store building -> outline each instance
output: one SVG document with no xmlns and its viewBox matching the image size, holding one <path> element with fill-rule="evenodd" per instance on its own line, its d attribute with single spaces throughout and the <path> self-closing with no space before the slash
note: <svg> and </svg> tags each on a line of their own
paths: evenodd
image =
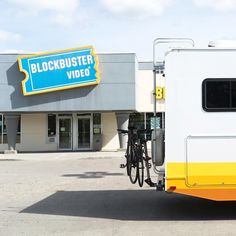
<svg viewBox="0 0 236 236">
<path fill-rule="evenodd" d="M 22 89 L 22 82 L 25 78 L 25 74 L 20 72 L 17 60 L 20 55 L 16 54 L 0 54 L 0 91 L 1 95 L 0 106 L 0 152 L 7 150 L 13 151 L 15 150 L 23 152 L 32 151 L 60 151 L 99 150 L 115 150 L 125 147 L 126 139 L 117 133 L 117 128 L 127 128 L 130 121 L 143 127 L 150 127 L 150 120 L 153 115 L 153 80 L 152 63 L 146 63 L 138 62 L 135 54 L 131 53 L 114 53 L 110 54 L 98 54 L 100 77 L 100 83 L 98 84 L 39 94 L 28 96 L 24 96 Z M 158 101 L 158 112 L 164 112 L 164 101 Z M 157 80 L 159 85 L 164 85 L 164 79 L 161 78 Z"/>
</svg>

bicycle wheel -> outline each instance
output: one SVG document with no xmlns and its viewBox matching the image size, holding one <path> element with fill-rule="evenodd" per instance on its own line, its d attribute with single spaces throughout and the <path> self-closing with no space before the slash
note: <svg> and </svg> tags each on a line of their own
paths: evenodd
<svg viewBox="0 0 236 236">
<path fill-rule="evenodd" d="M 128 142 L 126 153 L 126 163 L 127 175 L 130 176 L 131 164 L 131 146 Z"/>
<path fill-rule="evenodd" d="M 129 176 L 131 183 L 135 184 L 137 182 L 138 176 L 138 164 L 136 160 L 136 150 L 135 152 L 134 148 L 131 147 L 130 158 L 129 173 L 130 173 Z"/>
<path fill-rule="evenodd" d="M 140 187 L 142 187 L 144 182 L 144 167 L 143 156 L 143 152 L 142 148 L 139 147 L 137 158 L 137 164 L 138 176 L 137 174 L 138 178 L 138 183 Z"/>
</svg>

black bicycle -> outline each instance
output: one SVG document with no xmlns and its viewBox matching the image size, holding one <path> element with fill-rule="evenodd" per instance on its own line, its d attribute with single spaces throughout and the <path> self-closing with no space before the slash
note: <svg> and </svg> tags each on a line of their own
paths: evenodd
<svg viewBox="0 0 236 236">
<path fill-rule="evenodd" d="M 137 182 L 138 178 L 138 164 L 136 160 L 137 154 L 137 143 L 136 145 L 137 139 L 137 130 L 133 129 L 125 130 L 118 129 L 118 132 L 123 134 L 127 134 L 128 135 L 128 139 L 126 151 L 125 155 L 126 159 L 126 163 L 124 166 L 122 163 L 121 167 L 124 168 L 126 167 L 127 171 L 127 175 L 129 176 L 131 183 L 135 184 Z"/>
<path fill-rule="evenodd" d="M 127 168 L 127 173 L 130 179 L 131 183 L 135 184 L 138 181 L 139 186 L 142 187 L 144 182 L 144 162 L 146 167 L 147 173 L 147 178 L 145 181 L 148 184 L 152 187 L 154 186 L 154 182 L 153 184 L 150 177 L 150 173 L 149 169 L 151 168 L 149 161 L 151 159 L 148 155 L 147 146 L 147 140 L 148 142 L 147 136 L 151 134 L 152 130 L 145 129 L 143 130 L 130 129 L 128 130 L 118 130 L 119 132 L 124 134 L 128 134 L 128 139 L 126 153 L 125 155 L 126 159 L 126 163 L 125 165 L 121 165 L 122 168 Z"/>
<path fill-rule="evenodd" d="M 144 129 L 146 130 L 142 130 L 139 132 L 144 134 L 140 137 L 140 142 L 141 152 L 142 158 L 145 163 L 146 170 L 146 174 L 147 178 L 146 177 L 145 181 L 150 187 L 154 187 L 157 185 L 153 182 L 152 182 L 150 173 L 151 163 L 148 162 L 152 159 L 151 158 L 148 154 L 147 143 L 151 138 L 152 133 L 153 129 Z M 142 186 L 143 184 L 144 176 L 142 176 Z"/>
</svg>

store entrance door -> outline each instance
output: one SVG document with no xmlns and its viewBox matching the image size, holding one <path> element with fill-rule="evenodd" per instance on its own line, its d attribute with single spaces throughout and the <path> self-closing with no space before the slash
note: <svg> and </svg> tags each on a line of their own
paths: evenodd
<svg viewBox="0 0 236 236">
<path fill-rule="evenodd" d="M 66 150 L 72 150 L 72 118 L 70 117 L 59 117 L 59 149 Z"/>
<path fill-rule="evenodd" d="M 81 150 L 90 150 L 91 148 L 91 139 L 92 141 L 91 134 L 91 117 L 89 116 L 85 116 L 87 117 L 78 117 L 78 149 Z"/>
</svg>

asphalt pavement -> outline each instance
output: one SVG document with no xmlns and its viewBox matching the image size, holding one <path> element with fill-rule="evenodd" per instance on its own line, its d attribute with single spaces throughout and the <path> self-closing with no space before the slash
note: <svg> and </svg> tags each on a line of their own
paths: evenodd
<svg viewBox="0 0 236 236">
<path fill-rule="evenodd" d="M 168 194 L 164 192 L 158 192 L 146 186 L 142 188 L 130 183 L 124 169 L 120 169 L 119 165 L 123 162 L 123 152 L 78 152 L 68 153 L 34 153 L 11 155 L 0 155 L 0 236 L 23 235 L 128 235 L 201 235 L 236 235 L 236 202 L 217 202 L 196 198 L 175 194 Z"/>
</svg>

